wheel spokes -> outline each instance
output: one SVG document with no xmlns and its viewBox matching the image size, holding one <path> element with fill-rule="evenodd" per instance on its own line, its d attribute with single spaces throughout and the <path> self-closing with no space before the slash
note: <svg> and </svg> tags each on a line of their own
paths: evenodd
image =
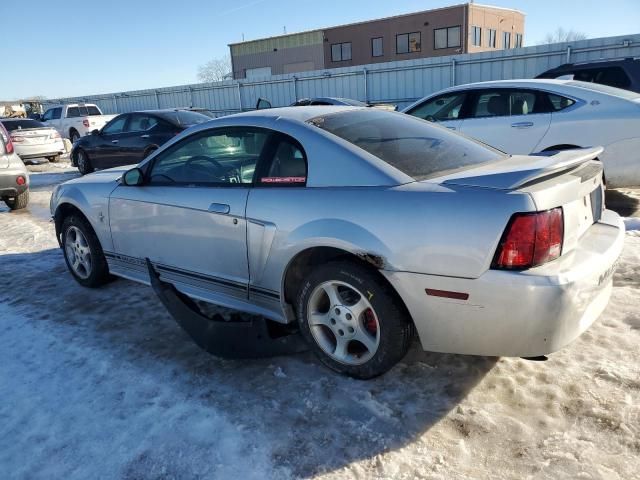
<svg viewBox="0 0 640 480">
<path fill-rule="evenodd" d="M 338 288 L 337 284 L 331 283 L 327 283 L 322 287 L 329 299 L 331 309 L 332 308 L 342 303 L 342 302 Z"/>
<path fill-rule="evenodd" d="M 310 315 L 310 324 L 313 326 L 319 326 L 323 325 L 331 328 L 330 317 L 330 311 L 326 313 L 315 312 Z"/>
</svg>

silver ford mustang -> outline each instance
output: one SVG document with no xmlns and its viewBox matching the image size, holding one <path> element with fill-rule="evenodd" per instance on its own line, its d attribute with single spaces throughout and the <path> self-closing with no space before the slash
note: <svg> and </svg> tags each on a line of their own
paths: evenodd
<svg viewBox="0 0 640 480">
<path fill-rule="evenodd" d="M 187 297 L 263 316 L 275 322 L 296 324 L 305 340 L 327 366 L 350 376 L 366 379 L 383 373 L 403 358 L 416 331 L 424 350 L 490 356 L 540 356 L 562 348 L 586 330 L 605 308 L 611 291 L 613 271 L 624 244 L 624 226 L 619 216 L 604 207 L 600 148 L 566 151 L 550 156 L 509 156 L 431 123 L 404 114 L 355 107 L 296 107 L 245 113 L 221 118 L 193 127 L 162 147 L 135 168 L 104 170 L 60 185 L 53 193 L 50 206 L 69 270 L 79 283 L 90 288 L 104 284 L 110 274 L 149 284 L 151 264 L 162 280 Z"/>
</svg>

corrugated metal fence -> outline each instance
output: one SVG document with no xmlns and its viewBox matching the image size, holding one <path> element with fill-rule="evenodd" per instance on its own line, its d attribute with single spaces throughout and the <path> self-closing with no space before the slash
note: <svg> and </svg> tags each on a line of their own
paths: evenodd
<svg viewBox="0 0 640 480">
<path fill-rule="evenodd" d="M 626 36 L 612 37 L 471 54 L 392 62 L 275 76 L 260 81 L 246 80 L 195 84 L 163 88 L 47 100 L 46 104 L 81 102 L 95 103 L 106 113 L 119 113 L 148 109 L 180 107 L 197 107 L 209 109 L 219 116 L 253 109 L 259 97 L 269 99 L 274 107 L 288 105 L 301 98 L 325 96 L 351 98 L 374 103 L 394 102 L 401 108 L 426 95 L 450 86 L 480 81 L 520 78 L 531 78 L 546 70 L 565 63 L 609 59 L 620 59 L 640 56 L 640 33 Z"/>
</svg>

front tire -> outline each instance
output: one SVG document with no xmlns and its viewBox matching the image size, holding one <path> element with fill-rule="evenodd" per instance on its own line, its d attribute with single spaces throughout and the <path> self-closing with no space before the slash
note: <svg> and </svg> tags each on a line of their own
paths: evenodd
<svg viewBox="0 0 640 480">
<path fill-rule="evenodd" d="M 82 175 L 85 175 L 93 172 L 94 168 L 88 156 L 84 150 L 79 149 L 76 154 L 76 162 L 78 169 Z"/>
<path fill-rule="evenodd" d="M 81 215 L 73 214 L 64 219 L 62 226 L 62 245 L 65 261 L 70 272 L 78 283 L 86 287 L 95 288 L 105 284 L 109 279 L 109 272 L 107 263 L 99 241 L 91 225 Z"/>
<path fill-rule="evenodd" d="M 29 200 L 29 192 L 30 191 L 26 190 L 15 197 L 11 198 L 5 198 L 5 202 L 8 207 L 12 210 L 17 210 L 25 208 L 28 204 Z"/>
<path fill-rule="evenodd" d="M 349 261 L 334 261 L 318 267 L 308 275 L 302 284 L 297 297 L 296 311 L 301 332 L 313 351 L 325 365 L 337 372 L 359 379 L 369 379 L 385 373 L 403 358 L 410 347 L 414 329 L 411 320 L 404 306 L 390 287 L 373 271 L 355 262 Z"/>
</svg>

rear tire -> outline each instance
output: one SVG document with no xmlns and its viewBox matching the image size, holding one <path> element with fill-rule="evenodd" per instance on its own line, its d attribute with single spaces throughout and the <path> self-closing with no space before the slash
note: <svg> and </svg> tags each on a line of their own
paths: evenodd
<svg viewBox="0 0 640 480">
<path fill-rule="evenodd" d="M 78 283 L 89 288 L 95 288 L 106 284 L 110 278 L 108 267 L 101 245 L 92 227 L 85 218 L 77 214 L 72 214 L 63 220 L 61 231 L 63 253 L 68 269 Z"/>
<path fill-rule="evenodd" d="M 94 168 L 88 156 L 84 150 L 80 149 L 76 153 L 76 162 L 78 169 L 82 175 L 85 175 L 93 172 Z"/>
<path fill-rule="evenodd" d="M 405 356 L 410 347 L 414 331 L 414 327 L 406 309 L 390 286 L 383 281 L 376 272 L 352 261 L 344 260 L 330 262 L 315 269 L 304 280 L 297 296 L 296 311 L 301 333 L 321 362 L 336 372 L 358 379 L 369 379 L 387 372 Z"/>
<path fill-rule="evenodd" d="M 69 137 L 72 144 L 73 144 L 78 140 L 80 139 L 80 135 L 79 134 L 75 129 L 71 129 L 73 130 L 70 130 L 70 134 Z"/>
<path fill-rule="evenodd" d="M 17 210 L 25 208 L 28 204 L 29 200 L 29 191 L 27 190 L 13 198 L 5 198 L 5 202 L 8 207 L 12 210 Z"/>
</svg>

